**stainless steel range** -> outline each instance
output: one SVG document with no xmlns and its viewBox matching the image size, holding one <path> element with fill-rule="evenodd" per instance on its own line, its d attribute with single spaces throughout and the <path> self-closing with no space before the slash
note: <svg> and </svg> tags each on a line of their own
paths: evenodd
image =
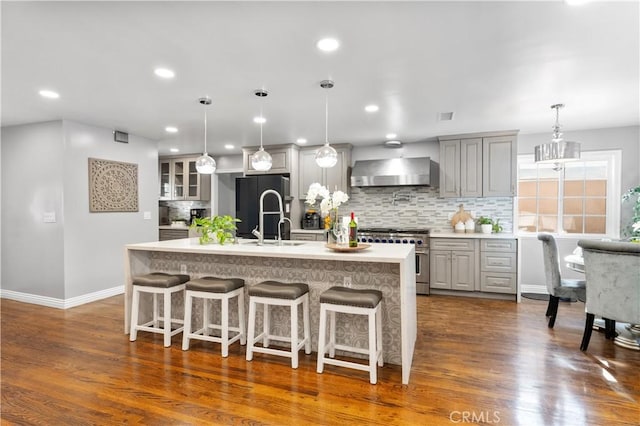
<svg viewBox="0 0 640 426">
<path fill-rule="evenodd" d="M 376 243 L 399 244 L 413 244 L 415 248 L 416 258 L 416 280 L 417 294 L 429 294 L 429 229 L 380 228 L 364 228 L 358 230 L 358 238 L 359 242 Z"/>
</svg>

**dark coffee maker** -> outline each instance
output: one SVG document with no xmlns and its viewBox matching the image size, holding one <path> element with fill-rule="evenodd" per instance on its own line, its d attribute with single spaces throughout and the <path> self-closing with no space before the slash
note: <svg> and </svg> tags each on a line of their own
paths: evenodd
<svg viewBox="0 0 640 426">
<path fill-rule="evenodd" d="M 190 209 L 190 223 L 193 223 L 194 219 L 198 218 L 202 218 L 206 217 L 206 215 L 207 209 L 201 208 Z"/>
<path fill-rule="evenodd" d="M 305 213 L 302 223 L 302 228 L 305 229 L 319 229 L 321 228 L 320 223 L 320 216 L 317 212 L 313 211 L 309 211 Z"/>
</svg>

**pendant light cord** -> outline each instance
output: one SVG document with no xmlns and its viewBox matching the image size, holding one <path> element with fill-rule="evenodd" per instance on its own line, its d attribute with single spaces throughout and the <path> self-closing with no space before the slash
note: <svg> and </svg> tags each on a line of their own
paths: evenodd
<svg viewBox="0 0 640 426">
<path fill-rule="evenodd" d="M 328 117 L 329 112 L 328 105 L 328 89 L 324 89 L 327 90 L 325 98 L 325 145 L 328 145 L 328 122 L 329 118 Z"/>
<path fill-rule="evenodd" d="M 208 154 L 207 147 L 207 113 L 206 104 L 204 114 L 205 118 L 204 133 L 204 144 L 205 150 L 204 148 L 205 155 Z"/>
<path fill-rule="evenodd" d="M 263 112 L 262 102 L 261 101 L 260 112 L 260 147 L 262 151 L 263 149 L 263 125 L 264 121 Z"/>
</svg>

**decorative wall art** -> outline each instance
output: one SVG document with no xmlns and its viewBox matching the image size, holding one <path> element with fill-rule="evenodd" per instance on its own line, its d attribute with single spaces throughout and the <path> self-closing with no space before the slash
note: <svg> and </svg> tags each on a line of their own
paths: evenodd
<svg viewBox="0 0 640 426">
<path fill-rule="evenodd" d="M 90 212 L 136 212 L 139 210 L 138 205 L 138 165 L 136 164 L 90 158 L 88 159 L 89 173 L 89 204 Z"/>
</svg>

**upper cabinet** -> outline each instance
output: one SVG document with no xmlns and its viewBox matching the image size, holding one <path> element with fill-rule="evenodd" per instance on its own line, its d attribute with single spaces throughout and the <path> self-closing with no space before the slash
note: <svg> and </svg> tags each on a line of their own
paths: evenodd
<svg viewBox="0 0 640 426">
<path fill-rule="evenodd" d="M 265 150 L 272 156 L 272 166 L 270 170 L 266 171 L 257 171 L 252 166 L 252 157 L 259 149 L 259 147 L 253 147 L 243 148 L 243 167 L 245 175 L 276 174 L 290 174 L 295 173 L 298 155 L 298 146 L 290 144 L 288 145 L 273 145 L 265 147 Z"/>
<path fill-rule="evenodd" d="M 320 146 L 302 148 L 300 151 L 300 162 L 299 181 L 301 197 L 305 199 L 307 190 L 312 183 L 319 183 L 331 191 L 340 190 L 344 192 L 349 192 L 350 187 L 349 182 L 349 170 L 351 163 L 351 156 L 352 146 L 349 144 L 338 144 L 336 145 L 330 145 L 338 152 L 338 160 L 335 166 L 328 169 L 319 167 L 316 163 L 315 159 L 316 153 Z"/>
<path fill-rule="evenodd" d="M 440 137 L 440 196 L 445 197 L 484 197 L 515 196 L 516 176 L 517 131 L 501 132 Z"/>
<path fill-rule="evenodd" d="M 168 157 L 160 159 L 159 164 L 160 200 L 186 200 L 190 201 L 199 200 L 209 200 L 211 189 L 211 175 L 199 174 L 196 169 L 196 157 Z"/>
</svg>

